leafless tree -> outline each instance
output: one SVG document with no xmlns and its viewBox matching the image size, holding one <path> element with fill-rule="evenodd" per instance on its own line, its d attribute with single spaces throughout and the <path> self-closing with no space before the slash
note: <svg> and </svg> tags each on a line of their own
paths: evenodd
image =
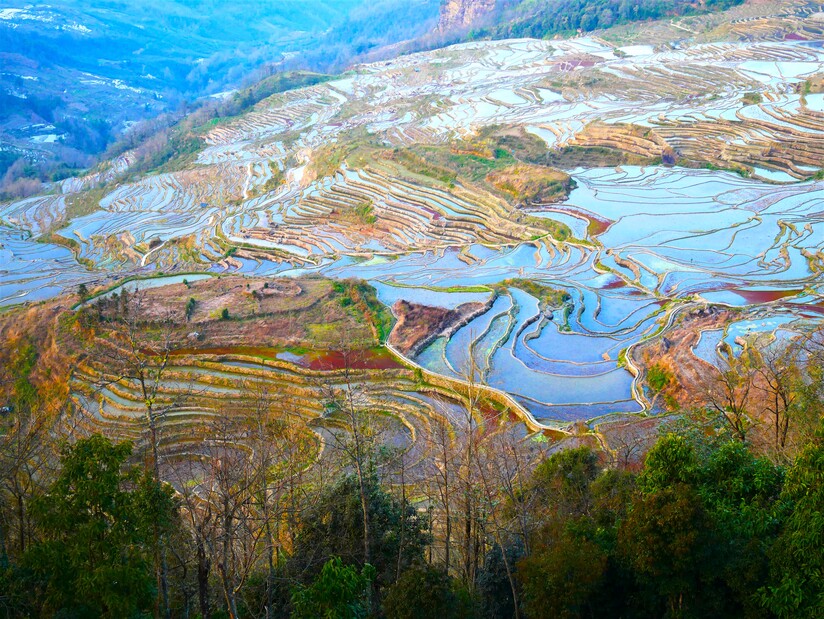
<svg viewBox="0 0 824 619">
<path fill-rule="evenodd" d="M 655 435 L 638 420 L 633 420 L 625 423 L 615 424 L 607 431 L 609 441 L 612 445 L 612 466 L 622 469 L 630 469 L 640 458 Z"/>
<path fill-rule="evenodd" d="M 212 515 L 213 534 L 207 538 L 213 563 L 217 571 L 228 615 L 233 619 L 238 617 L 237 595 L 260 557 L 262 539 L 266 529 L 260 525 L 258 497 L 262 472 L 257 467 L 250 449 L 242 440 L 246 430 L 245 425 L 246 419 L 236 418 L 225 412 L 217 416 L 210 427 L 210 438 L 204 446 L 205 464 L 201 486 L 202 497 Z"/>
<path fill-rule="evenodd" d="M 210 550 L 213 546 L 213 541 L 215 522 L 215 508 L 206 498 L 209 494 L 204 488 L 205 474 L 209 466 L 206 456 L 199 454 L 191 454 L 187 457 L 181 458 L 168 468 L 171 483 L 175 486 L 181 505 L 182 518 L 194 547 L 194 555 L 199 608 L 202 619 L 209 619 L 211 614 L 209 577 L 211 573 L 212 563 Z"/>
<path fill-rule="evenodd" d="M 56 416 L 45 411 L 18 411 L 8 413 L 9 417 L 0 435 L 0 557 L 4 557 L 11 548 L 6 544 L 14 539 L 13 549 L 19 556 L 25 552 L 30 536 L 30 522 L 28 512 L 28 502 L 44 485 L 56 466 L 57 455 L 52 430 Z"/>
<path fill-rule="evenodd" d="M 514 433 L 515 427 L 498 418 L 496 426 L 480 444 L 476 460 L 477 476 L 481 483 L 484 512 L 487 519 L 486 527 L 500 550 L 513 598 L 513 617 L 520 618 L 520 605 L 515 576 L 515 567 L 510 560 L 506 549 L 510 540 L 520 538 L 527 554 L 529 546 L 529 509 L 521 497 L 526 496 L 525 485 L 531 469 L 529 451 L 522 439 Z"/>
<path fill-rule="evenodd" d="M 759 379 L 756 388 L 762 396 L 761 401 L 766 412 L 772 418 L 773 434 L 773 448 L 776 456 L 784 453 L 792 419 L 799 394 L 799 389 L 802 372 L 802 364 L 797 347 L 790 345 L 774 345 L 762 347 L 758 354 L 757 373 Z"/>
<path fill-rule="evenodd" d="M 265 383 L 258 381 L 247 381 L 244 385 L 244 392 L 252 404 L 251 415 L 247 422 L 248 434 L 246 440 L 252 451 L 252 464 L 257 473 L 255 477 L 259 482 L 256 499 L 263 536 L 261 540 L 262 552 L 266 558 L 267 579 L 265 616 L 270 617 L 274 611 L 275 580 L 280 572 L 280 563 L 285 544 L 291 547 L 297 525 L 297 514 L 304 502 L 305 480 L 309 470 L 316 461 L 316 448 L 292 398 L 284 394 L 271 391 Z"/>
<path fill-rule="evenodd" d="M 351 467 L 357 478 L 361 508 L 364 562 L 369 564 L 371 557 L 371 531 L 368 507 L 367 487 L 369 479 L 377 474 L 378 454 L 385 430 L 375 398 L 365 381 L 365 374 L 357 368 L 365 349 L 355 343 L 341 341 L 337 346 L 341 359 L 334 381 L 325 381 L 320 386 L 326 410 L 326 418 L 341 425 L 340 430 L 329 432 L 329 447 L 341 456 L 345 467 Z"/>
<path fill-rule="evenodd" d="M 482 391 L 480 383 L 481 373 L 475 362 L 471 349 L 467 359 L 467 366 L 462 374 L 466 389 L 466 395 L 462 412 L 462 417 L 455 429 L 460 451 L 457 479 L 462 499 L 462 554 L 463 564 L 462 575 L 467 586 L 473 587 L 481 553 L 481 532 L 478 527 L 481 521 L 478 487 L 476 481 L 478 449 L 482 428 L 479 422 Z"/>
<path fill-rule="evenodd" d="M 430 471 L 430 502 L 439 506 L 439 510 L 433 510 L 433 518 L 443 519 L 444 566 L 448 573 L 452 568 L 451 546 L 452 542 L 452 505 L 456 482 L 454 469 L 457 452 L 455 448 L 453 434 L 446 404 L 442 404 L 436 412 L 441 414 L 432 418 L 428 435 L 430 459 L 429 467 Z"/>
<path fill-rule="evenodd" d="M 702 395 L 710 409 L 717 412 L 728 428 L 737 439 L 743 442 L 747 441 L 747 433 L 753 423 L 748 412 L 754 388 L 756 371 L 749 351 L 745 350 L 739 356 L 729 353 L 721 362 L 721 368 L 714 368 L 708 372 L 701 384 Z"/>
</svg>

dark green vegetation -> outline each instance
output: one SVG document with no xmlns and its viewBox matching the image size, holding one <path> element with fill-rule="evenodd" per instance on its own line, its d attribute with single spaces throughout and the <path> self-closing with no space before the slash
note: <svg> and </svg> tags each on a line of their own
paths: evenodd
<svg viewBox="0 0 824 619">
<path fill-rule="evenodd" d="M 285 176 L 282 170 L 280 169 L 275 161 L 270 161 L 269 164 L 270 171 L 272 175 L 269 179 L 267 179 L 262 188 L 262 192 L 270 192 L 275 190 L 285 182 Z"/>
<path fill-rule="evenodd" d="M 366 564 L 359 573 L 353 566 L 345 565 L 339 557 L 334 557 L 325 564 L 316 580 L 310 585 L 297 589 L 292 597 L 293 610 L 292 617 L 296 619 L 313 619 L 319 617 L 334 617 L 344 619 L 356 619 L 369 616 L 371 583 L 374 578 L 374 567 Z"/>
<path fill-rule="evenodd" d="M 787 470 L 753 454 L 738 442 L 691 441 L 682 436 L 670 435 L 662 438 L 648 455 L 641 473 L 601 469 L 594 454 L 583 448 L 555 456 L 537 468 L 530 491 L 524 498 L 549 506 L 530 544 L 530 554 L 519 563 L 525 609 L 529 616 L 545 617 L 741 617 L 813 617 L 821 610 L 822 583 L 811 585 L 822 558 L 808 537 L 813 531 L 822 532 L 821 523 L 814 515 L 824 500 L 821 464 L 824 435 L 820 434 Z M 791 493 L 799 488 L 791 479 L 818 479 L 806 488 L 803 499 Z M 804 532 L 792 529 L 802 519 Z"/>
<path fill-rule="evenodd" d="M 521 617 L 819 617 L 822 606 L 821 511 L 824 501 L 824 426 L 790 465 L 783 467 L 753 454 L 739 441 L 670 433 L 658 441 L 638 471 L 605 467 L 597 453 L 585 447 L 563 451 L 541 461 L 502 510 L 516 527 L 495 533 L 470 582 L 458 571 L 447 573 L 431 551 L 434 535 L 426 510 L 415 509 L 389 484 L 373 474 L 343 474 L 324 488 L 302 488 L 315 497 L 279 525 L 290 528 L 294 544 L 280 549 L 273 563 L 254 566 L 227 615 L 241 617 L 301 617 L 514 617 L 516 603 Z M 130 444 L 115 445 L 98 434 L 64 447 L 59 464 L 42 472 L 43 489 L 29 498 L 26 544 L 20 544 L 10 529 L 12 505 L 4 503 L 0 599 L 3 616 L 149 617 L 160 593 L 156 584 L 167 577 L 171 616 L 182 616 L 196 594 L 186 579 L 195 576 L 185 565 L 205 567 L 197 554 L 219 539 L 188 538 L 185 511 L 192 507 L 167 484 L 155 481 L 150 470 L 136 464 Z M 225 600 L 209 597 L 209 581 L 201 581 L 201 616 L 220 616 Z M 369 469 L 382 458 L 376 451 L 367 460 Z M 260 501 L 253 491 L 246 500 Z"/>
<path fill-rule="evenodd" d="M 650 367 L 647 372 L 647 383 L 654 392 L 661 392 L 666 386 L 670 384 L 673 379 L 672 374 L 665 368 L 658 364 L 655 364 Z"/>
<path fill-rule="evenodd" d="M 575 34 L 578 30 L 586 32 L 632 22 L 654 20 L 722 10 L 741 4 L 744 0 L 641 0 L 630 2 L 623 0 L 504 0 L 501 14 L 496 17 L 496 23 L 471 33 L 472 38 L 548 38 L 557 34 Z"/>
<path fill-rule="evenodd" d="M 2 611 L 5 616 L 38 616 L 117 617 L 131 617 L 151 609 L 155 596 L 152 557 L 153 541 L 159 535 L 168 535 L 177 517 L 177 510 L 171 486 L 154 482 L 150 473 L 137 466 L 125 464 L 133 449 L 128 442 L 113 446 L 106 438 L 96 435 L 65 448 L 55 478 L 42 494 L 32 501 L 29 514 L 36 524 L 36 536 L 23 551 L 19 562 L 9 566 L 5 555 L 0 590 L 5 591 Z"/>
<path fill-rule="evenodd" d="M 742 101 L 748 104 L 758 104 L 762 103 L 763 99 L 762 95 L 757 92 L 748 92 L 742 97 Z"/>
<path fill-rule="evenodd" d="M 351 280 L 332 281 L 332 290 L 339 296 L 339 302 L 342 307 L 349 308 L 351 314 L 356 317 L 364 317 L 367 323 L 374 327 L 377 342 L 385 342 L 392 327 L 393 319 L 390 310 L 379 301 L 374 289 L 365 281 Z"/>
</svg>

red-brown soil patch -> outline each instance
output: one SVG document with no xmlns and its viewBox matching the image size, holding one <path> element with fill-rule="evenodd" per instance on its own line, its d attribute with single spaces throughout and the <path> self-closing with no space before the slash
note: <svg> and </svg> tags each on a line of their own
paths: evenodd
<svg viewBox="0 0 824 619">
<path fill-rule="evenodd" d="M 447 329 L 459 323 L 483 308 L 483 303 L 469 303 L 463 304 L 452 310 L 444 308 L 412 303 L 399 299 L 393 306 L 393 312 L 397 318 L 397 322 L 389 338 L 389 342 L 405 355 L 414 355 L 427 344 Z"/>
</svg>

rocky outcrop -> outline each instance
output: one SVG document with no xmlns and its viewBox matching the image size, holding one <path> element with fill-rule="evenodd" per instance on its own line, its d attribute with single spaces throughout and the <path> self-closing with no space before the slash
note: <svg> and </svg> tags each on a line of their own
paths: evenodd
<svg viewBox="0 0 824 619">
<path fill-rule="evenodd" d="M 398 300 L 393 307 L 393 312 L 398 319 L 388 341 L 404 355 L 415 356 L 424 348 L 440 335 L 449 337 L 459 328 L 488 309 L 488 305 L 476 302 L 464 303 L 453 309 L 427 306 L 402 300 Z"/>
<path fill-rule="evenodd" d="M 438 28 L 439 32 L 444 33 L 465 30 L 476 24 L 495 9 L 497 0 L 442 0 Z"/>
</svg>

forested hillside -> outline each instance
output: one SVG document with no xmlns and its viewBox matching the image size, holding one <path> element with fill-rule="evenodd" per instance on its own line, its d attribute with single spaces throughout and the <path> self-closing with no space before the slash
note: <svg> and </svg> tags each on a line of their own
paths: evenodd
<svg viewBox="0 0 824 619">
<path fill-rule="evenodd" d="M 518 38 L 523 37 L 544 38 L 559 34 L 574 34 L 579 31 L 585 32 L 637 21 L 654 20 L 726 9 L 741 4 L 745 0 L 710 0 L 700 1 L 678 0 L 504 0 L 500 4 L 500 14 L 490 23 L 473 32 L 472 36 L 478 38 Z"/>
</svg>

